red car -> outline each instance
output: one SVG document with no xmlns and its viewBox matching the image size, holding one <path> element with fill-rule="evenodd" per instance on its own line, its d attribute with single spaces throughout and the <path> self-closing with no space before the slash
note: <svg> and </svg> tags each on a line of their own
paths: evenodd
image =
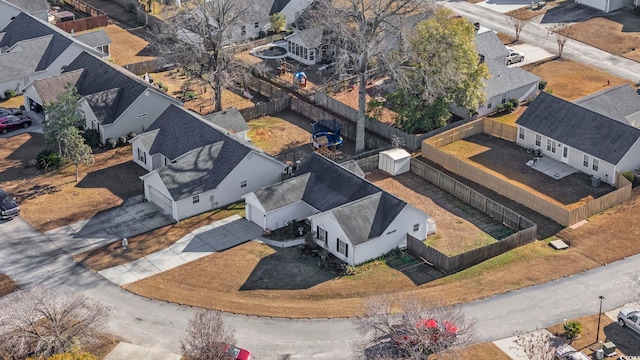
<svg viewBox="0 0 640 360">
<path fill-rule="evenodd" d="M 28 128 L 31 124 L 31 120 L 27 116 L 23 115 L 8 115 L 0 118 L 0 133 L 5 134 L 11 129 L 20 128 Z"/>
<path fill-rule="evenodd" d="M 249 351 L 245 350 L 230 344 L 221 344 L 222 348 L 222 350 L 230 356 L 230 359 L 241 360 L 250 360 L 251 358 L 251 354 Z"/>
</svg>

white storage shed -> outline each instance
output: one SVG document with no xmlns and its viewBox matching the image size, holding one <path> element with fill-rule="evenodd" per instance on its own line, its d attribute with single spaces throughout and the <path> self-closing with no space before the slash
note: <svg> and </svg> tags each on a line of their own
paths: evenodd
<svg viewBox="0 0 640 360">
<path fill-rule="evenodd" d="M 388 150 L 379 153 L 379 161 L 378 168 L 383 171 L 387 172 L 393 176 L 401 174 L 410 171 L 410 162 L 411 156 L 408 152 L 403 149 L 397 148 Z"/>
</svg>

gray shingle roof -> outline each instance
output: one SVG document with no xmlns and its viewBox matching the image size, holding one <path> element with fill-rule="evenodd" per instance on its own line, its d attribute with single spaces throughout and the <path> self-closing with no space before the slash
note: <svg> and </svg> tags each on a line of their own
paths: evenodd
<svg viewBox="0 0 640 360">
<path fill-rule="evenodd" d="M 49 43 L 47 48 L 38 65 L 36 71 L 44 70 L 68 48 L 72 41 L 59 33 L 42 22 L 32 17 L 25 13 L 21 13 L 14 19 L 2 30 L 5 34 L 0 41 L 0 48 L 5 47 L 10 47 L 23 40 L 36 38 L 49 35 L 54 35 Z"/>
<path fill-rule="evenodd" d="M 101 93 L 108 90 L 119 89 L 119 95 L 116 101 L 111 104 L 112 108 L 111 116 L 104 117 L 101 124 L 112 124 L 145 90 L 150 89 L 156 91 L 152 86 L 135 76 L 127 74 L 124 69 L 120 69 L 96 57 L 83 51 L 73 62 L 66 67 L 63 73 L 67 73 L 76 70 L 82 69 L 83 71 L 75 84 L 79 94 L 82 96 Z"/>
<path fill-rule="evenodd" d="M 99 30 L 93 31 L 75 35 L 75 39 L 84 43 L 94 48 L 97 47 L 111 44 L 112 42 L 105 30 L 101 29 Z"/>
<path fill-rule="evenodd" d="M 204 119 L 222 128 L 232 132 L 237 133 L 249 130 L 249 127 L 246 121 L 238 109 L 234 108 L 229 108 L 229 109 L 222 111 L 210 114 L 203 116 Z"/>
<path fill-rule="evenodd" d="M 291 36 L 295 36 L 297 35 L 306 48 L 315 48 L 320 46 L 322 41 L 323 30 L 319 28 L 312 28 L 310 29 L 302 30 L 298 31 Z"/>
<path fill-rule="evenodd" d="M 241 145 L 238 141 L 230 138 L 192 150 L 175 162 L 159 169 L 157 171 L 172 197 L 175 201 L 193 196 L 216 188 L 243 159 L 251 150 L 247 147 Z"/>
<path fill-rule="evenodd" d="M 9 2 L 18 7 L 27 13 L 31 13 L 50 10 L 49 4 L 47 0 L 6 0 Z"/>
<path fill-rule="evenodd" d="M 277 184 L 254 191 L 254 193 L 267 213 L 268 212 L 296 203 L 303 200 L 304 192 L 310 177 L 310 173 L 309 173 L 291 178 Z"/>
<path fill-rule="evenodd" d="M 616 165 L 636 142 L 640 137 L 640 130 L 615 120 L 549 94 L 542 92 L 528 107 L 516 122 L 520 126 L 527 128 L 610 163 Z"/>
<path fill-rule="evenodd" d="M 640 96 L 627 84 L 622 85 L 606 89 L 579 99 L 575 100 L 574 103 L 597 113 L 636 127 L 640 125 L 631 123 L 627 117 L 630 115 L 640 112 Z"/>
<path fill-rule="evenodd" d="M 249 149 L 249 147 L 230 137 L 225 133 L 216 128 L 187 110 L 175 105 L 170 105 L 149 127 L 145 133 L 139 135 L 144 145 L 151 155 L 159 153 L 172 160 L 177 158 L 194 149 L 217 142 L 231 141 L 238 142 L 238 149 L 243 148 Z"/>
<path fill-rule="evenodd" d="M 103 124 L 109 122 L 109 119 L 114 119 L 116 118 L 114 114 L 118 102 L 122 93 L 121 88 L 115 88 L 92 94 L 85 96 L 85 99 L 99 122 Z"/>
<path fill-rule="evenodd" d="M 294 178 L 267 188 L 259 190 L 256 194 L 263 205 L 268 204 L 268 208 L 272 210 L 299 201 L 299 193 L 303 192 L 301 200 L 321 212 L 330 211 L 338 211 L 341 217 L 340 223 L 345 225 L 350 233 L 358 237 L 350 239 L 354 244 L 358 244 L 381 235 L 406 205 L 405 202 L 385 192 L 373 184 L 320 155 L 314 153 L 305 160 L 296 170 Z M 285 186 L 287 192 L 293 193 L 282 200 L 266 198 L 270 194 L 284 193 L 286 190 L 274 189 L 280 186 Z M 374 208 L 365 211 L 367 207 Z M 362 217 L 369 216 L 368 220 Z"/>
<path fill-rule="evenodd" d="M 81 75 L 83 70 L 76 70 L 69 72 L 43 79 L 35 80 L 32 84 L 40 97 L 44 106 L 56 100 L 58 96 L 67 84 L 75 84 Z"/>
<path fill-rule="evenodd" d="M 274 0 L 269 13 L 270 15 L 273 14 L 281 12 L 289 3 L 292 0 Z M 269 3 L 269 1 L 261 0 L 267 3 Z"/>
<path fill-rule="evenodd" d="M 31 75 L 37 71 L 40 62 L 44 55 L 47 48 L 53 37 L 50 35 L 21 41 L 15 44 L 6 52 L 0 54 L 0 80 L 2 81 Z"/>
<path fill-rule="evenodd" d="M 486 95 L 490 98 L 497 95 L 503 94 L 511 90 L 533 83 L 540 80 L 539 77 L 519 67 L 507 67 L 504 62 L 504 60 L 487 60 L 485 57 L 485 62 L 487 63 L 491 77 L 485 81 L 486 85 L 485 90 Z"/>
<path fill-rule="evenodd" d="M 358 176 L 362 178 L 366 175 L 364 172 L 355 160 L 351 160 L 344 162 L 340 163 L 341 166 L 346 169 L 350 171 Z"/>
<path fill-rule="evenodd" d="M 480 32 L 476 35 L 475 39 L 475 43 L 477 50 L 477 52 L 485 57 L 485 59 L 502 60 L 504 64 L 505 59 L 509 52 L 499 39 L 495 33 L 491 30 L 485 30 L 487 31 Z"/>
</svg>

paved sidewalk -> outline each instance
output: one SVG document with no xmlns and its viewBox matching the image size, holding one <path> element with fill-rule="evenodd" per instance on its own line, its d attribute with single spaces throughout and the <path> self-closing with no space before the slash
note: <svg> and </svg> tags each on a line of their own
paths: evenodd
<svg viewBox="0 0 640 360">
<path fill-rule="evenodd" d="M 257 239 L 262 233 L 262 229 L 257 225 L 238 215 L 234 215 L 227 218 L 197 229 L 188 234 L 166 249 L 151 254 L 131 262 L 100 271 L 99 274 L 116 284 L 123 285 L 134 282 L 171 269 L 216 252 L 225 250 L 251 240 Z"/>
<path fill-rule="evenodd" d="M 149 359 L 160 360 L 181 360 L 181 355 L 170 353 L 163 349 L 153 348 L 149 348 L 124 342 L 120 342 L 103 360 L 145 360 Z"/>
</svg>

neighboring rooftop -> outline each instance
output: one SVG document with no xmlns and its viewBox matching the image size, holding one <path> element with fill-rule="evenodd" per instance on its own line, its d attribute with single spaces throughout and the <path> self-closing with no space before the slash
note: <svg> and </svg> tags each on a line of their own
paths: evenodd
<svg viewBox="0 0 640 360">
<path fill-rule="evenodd" d="M 475 39 L 475 43 L 478 54 L 483 55 L 485 59 L 502 60 L 504 65 L 505 58 L 510 53 L 497 36 L 493 30 L 485 28 L 481 28 L 476 35 Z"/>
<path fill-rule="evenodd" d="M 640 127 L 640 97 L 636 91 L 628 84 L 625 84 L 603 90 L 576 100 L 573 102 L 585 108 L 637 128 Z"/>
<path fill-rule="evenodd" d="M 15 44 L 10 48 L 0 53 L 0 80 L 4 81 L 30 75 L 40 70 L 39 65 L 47 49 L 53 38 L 52 34 L 46 36 L 24 40 Z M 15 89 L 19 91 L 22 89 Z"/>
<path fill-rule="evenodd" d="M 315 48 L 320 46 L 322 41 L 323 30 L 319 28 L 312 28 L 310 29 L 302 30 L 298 30 L 293 34 L 287 37 L 288 38 L 296 36 L 299 37 L 303 44 L 308 48 Z"/>
<path fill-rule="evenodd" d="M 46 0 L 5 0 L 23 10 L 25 12 L 30 14 L 39 12 L 44 11 L 48 11 L 50 8 L 49 2 Z"/>
<path fill-rule="evenodd" d="M 85 44 L 94 48 L 101 46 L 108 45 L 112 43 L 112 42 L 105 30 L 101 29 L 95 31 L 85 32 L 80 34 L 76 34 L 74 37 L 79 41 L 83 42 Z"/>
<path fill-rule="evenodd" d="M 539 77 L 519 67 L 509 67 L 505 65 L 504 60 L 494 59 L 484 59 L 488 67 L 491 77 L 485 81 L 485 92 L 488 98 L 505 93 L 510 90 L 533 83 L 540 80 Z"/>
<path fill-rule="evenodd" d="M 68 84 L 75 84 L 81 75 L 83 70 L 81 69 L 43 79 L 35 80 L 32 83 L 43 104 L 48 104 L 56 100 L 62 89 Z"/>
<path fill-rule="evenodd" d="M 545 92 L 541 92 L 538 96 L 527 108 L 516 122 L 517 124 L 584 152 L 609 163 L 616 165 L 640 137 L 640 129 L 631 126 L 590 110 L 579 105 L 556 97 Z"/>
<path fill-rule="evenodd" d="M 233 133 L 238 133 L 249 130 L 249 127 L 246 121 L 240 112 L 237 108 L 231 108 L 218 112 L 217 112 L 202 116 L 204 119 L 213 124 L 217 126 Z"/>
</svg>

